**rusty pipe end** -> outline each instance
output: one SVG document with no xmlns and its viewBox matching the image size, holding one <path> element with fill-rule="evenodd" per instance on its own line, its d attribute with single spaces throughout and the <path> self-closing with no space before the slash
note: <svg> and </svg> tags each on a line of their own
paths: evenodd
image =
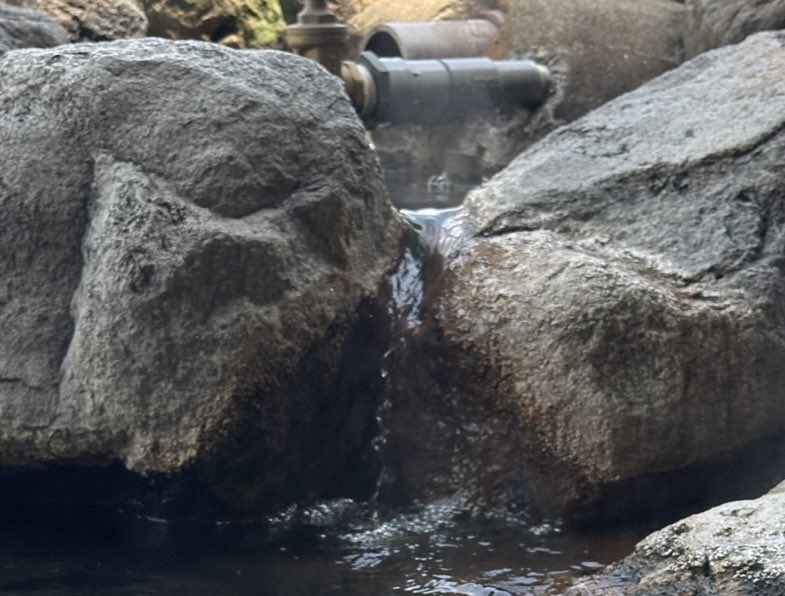
<svg viewBox="0 0 785 596">
<path fill-rule="evenodd" d="M 499 10 L 488 10 L 477 14 L 474 18 L 477 19 L 483 19 L 491 22 L 500 30 L 503 28 L 506 21 L 506 15 L 503 11 Z"/>
<path fill-rule="evenodd" d="M 381 57 L 399 57 L 407 60 L 424 59 L 465 58 L 485 56 L 489 53 L 498 39 L 500 31 L 498 23 L 503 23 L 503 15 L 490 12 L 487 16 L 466 20 L 451 20 L 420 22 L 392 22 L 379 25 L 369 32 L 362 43 L 363 51 L 370 51 Z"/>
<path fill-rule="evenodd" d="M 375 110 L 377 101 L 376 86 L 372 74 L 364 65 L 351 61 L 343 61 L 341 68 L 341 77 L 344 82 L 346 89 L 348 95 L 359 116 L 366 121 Z"/>
<path fill-rule="evenodd" d="M 525 106 L 531 109 L 537 108 L 545 102 L 552 88 L 552 78 L 550 70 L 546 66 L 530 61 L 501 61 L 496 63 L 498 69 L 502 90 L 502 94 L 511 104 Z"/>
</svg>

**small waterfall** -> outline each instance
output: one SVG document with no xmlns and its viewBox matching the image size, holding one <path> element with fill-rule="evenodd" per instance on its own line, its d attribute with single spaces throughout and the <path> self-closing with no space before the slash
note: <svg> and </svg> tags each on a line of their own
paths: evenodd
<svg viewBox="0 0 785 596">
<path fill-rule="evenodd" d="M 465 235 L 463 226 L 464 212 L 463 207 L 434 208 L 430 207 L 419 209 L 401 209 L 400 213 L 411 226 L 413 233 L 397 270 L 391 278 L 391 295 L 389 309 L 392 321 L 391 343 L 385 358 L 385 363 L 382 373 L 388 388 L 377 411 L 377 424 L 378 432 L 373 442 L 381 466 L 373 501 L 377 501 L 385 488 L 394 487 L 397 480 L 390 466 L 386 465 L 385 448 L 389 435 L 387 421 L 392 407 L 391 398 L 392 388 L 399 383 L 399 379 L 390 377 L 390 365 L 393 359 L 400 359 L 400 354 L 415 349 L 416 338 L 427 332 L 423 327 L 424 312 L 427 306 L 429 290 L 436 284 L 443 270 L 444 256 L 455 254 L 459 250 Z"/>
<path fill-rule="evenodd" d="M 426 254 L 438 253 L 444 256 L 449 256 L 459 249 L 463 240 L 466 236 L 465 225 L 465 210 L 462 206 L 446 208 L 426 208 L 413 210 L 401 208 L 400 212 L 417 232 L 420 246 Z"/>
<path fill-rule="evenodd" d="M 447 208 L 401 209 L 400 212 L 409 223 L 414 231 L 414 239 L 406 248 L 398 269 L 392 278 L 391 312 L 397 326 L 410 327 L 416 325 L 420 319 L 422 306 L 426 290 L 426 278 L 430 274 L 429 267 L 433 262 L 457 250 L 463 235 L 461 228 L 463 207 Z"/>
</svg>

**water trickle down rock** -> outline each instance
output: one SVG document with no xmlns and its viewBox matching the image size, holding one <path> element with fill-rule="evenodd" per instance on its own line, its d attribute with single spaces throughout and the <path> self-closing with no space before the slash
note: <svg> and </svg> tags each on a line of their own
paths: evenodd
<svg viewBox="0 0 785 596">
<path fill-rule="evenodd" d="M 135 473 L 189 476 L 201 483 L 200 495 L 217 497 L 236 511 L 263 511 L 301 497 L 341 494 L 364 469 L 374 425 L 379 362 L 385 343 L 384 306 L 375 306 L 385 274 L 397 264 L 402 226 L 386 198 L 376 161 L 339 81 L 308 60 L 279 52 L 237 51 L 210 44 L 149 39 L 98 44 L 78 44 L 47 51 L 8 52 L 0 60 L 3 84 L 0 90 L 0 332 L 0 466 L 34 467 L 52 464 L 107 465 L 116 460 Z"/>
<path fill-rule="evenodd" d="M 385 376 L 387 380 L 387 394 L 379 413 L 380 434 L 376 442 L 382 468 L 376 497 L 380 503 L 397 506 L 419 500 L 424 502 L 445 496 L 445 492 L 431 490 L 434 485 L 444 488 L 472 484 L 476 471 L 465 465 L 466 444 L 474 442 L 476 435 L 484 432 L 480 416 L 462 411 L 451 381 L 444 376 L 439 333 L 430 320 L 435 294 L 439 287 L 445 258 L 457 258 L 470 233 L 463 207 L 442 209 L 401 210 L 416 232 L 392 281 L 392 310 L 396 323 L 390 348 L 385 358 Z M 447 491 L 446 495 L 465 503 L 464 495 Z M 466 491 L 479 506 L 477 491 Z M 428 485 L 428 489 L 420 494 L 419 488 Z"/>
<path fill-rule="evenodd" d="M 519 497 L 551 513 L 594 519 L 716 498 L 709 492 L 718 486 L 738 495 L 758 490 L 771 478 L 783 450 L 759 451 L 782 437 L 785 417 L 785 210 L 782 168 L 785 144 L 785 34 L 754 35 L 743 44 L 707 53 L 551 134 L 468 198 L 467 209 L 477 231 L 456 257 L 448 259 L 427 320 L 440 340 L 421 361 L 433 370 L 430 381 L 396 389 L 403 396 L 388 441 L 407 451 L 400 486 L 409 498 L 431 498 L 461 489 L 502 504 Z M 458 432 L 447 433 L 440 446 L 420 437 L 413 413 L 429 412 L 432 421 L 470 419 L 487 432 L 463 447 L 462 466 L 474 471 L 471 487 L 450 482 L 449 440 L 459 441 Z M 736 455 L 735 467 L 718 464 Z"/>
</svg>

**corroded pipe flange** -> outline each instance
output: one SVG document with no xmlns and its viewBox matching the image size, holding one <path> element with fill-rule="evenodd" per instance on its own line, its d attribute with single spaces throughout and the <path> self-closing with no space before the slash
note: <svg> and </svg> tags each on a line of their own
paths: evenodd
<svg viewBox="0 0 785 596">
<path fill-rule="evenodd" d="M 360 117 L 364 119 L 370 116 L 376 108 L 377 101 L 376 92 L 376 87 L 371 73 L 368 68 L 361 66 L 356 62 L 350 61 L 346 61 L 342 65 L 341 77 L 345 84 L 347 93 Z"/>
</svg>

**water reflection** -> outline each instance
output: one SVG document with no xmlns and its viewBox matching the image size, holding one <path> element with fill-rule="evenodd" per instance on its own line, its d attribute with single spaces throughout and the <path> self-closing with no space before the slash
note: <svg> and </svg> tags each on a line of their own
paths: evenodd
<svg viewBox="0 0 785 596">
<path fill-rule="evenodd" d="M 214 524 L 154 521 L 114 510 L 60 506 L 30 508 L 24 512 L 6 512 L 0 535 L 0 593 L 30 596 L 74 596 L 86 594 L 159 596 L 182 595 L 285 596 L 423 594 L 501 595 L 506 594 L 558 594 L 569 578 L 595 569 L 630 552 L 639 531 L 613 535 L 575 534 L 555 524 L 533 525 L 520 520 L 472 516 L 462 504 L 449 502 L 390 515 L 370 506 L 343 500 L 304 509 L 290 510 L 276 520 Z"/>
</svg>

